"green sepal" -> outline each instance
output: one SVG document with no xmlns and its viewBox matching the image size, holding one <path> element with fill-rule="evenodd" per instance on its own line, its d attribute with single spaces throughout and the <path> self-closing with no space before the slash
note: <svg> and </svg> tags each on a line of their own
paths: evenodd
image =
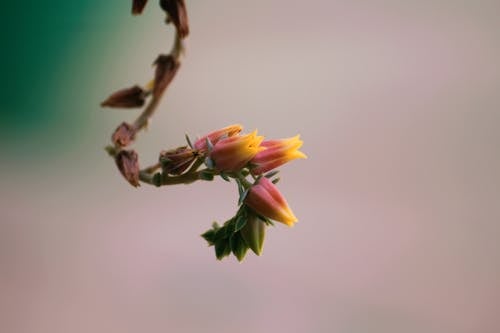
<svg viewBox="0 0 500 333">
<path fill-rule="evenodd" d="M 111 145 L 109 145 L 104 148 L 107 153 L 111 156 L 113 157 L 117 155 L 118 153 L 118 149 Z"/>
<path fill-rule="evenodd" d="M 221 178 L 228 182 L 230 182 L 230 180 L 228 176 L 223 172 L 219 172 L 221 173 L 219 174 Z"/>
<path fill-rule="evenodd" d="M 211 153 L 214 147 L 209 137 L 207 135 L 206 139 L 206 143 L 208 151 L 208 153 Z"/>
<path fill-rule="evenodd" d="M 216 258 L 221 261 L 224 257 L 228 256 L 231 252 L 231 247 L 228 240 L 226 239 L 220 239 L 215 242 L 215 250 Z"/>
<path fill-rule="evenodd" d="M 164 156 L 160 156 L 159 160 L 162 165 L 167 165 L 173 161 L 168 157 Z"/>
<path fill-rule="evenodd" d="M 273 226 L 275 225 L 273 221 L 270 219 L 262 215 L 258 214 L 257 213 L 257 217 L 267 225 L 269 226 Z"/>
<path fill-rule="evenodd" d="M 273 221 L 267 217 L 260 214 L 259 214 L 249 207 L 245 205 L 244 207 L 250 216 L 254 215 L 255 216 L 269 226 L 273 226 L 275 225 Z"/>
<path fill-rule="evenodd" d="M 278 177 L 272 180 L 273 185 L 274 184 L 276 184 L 280 181 L 280 177 Z"/>
<path fill-rule="evenodd" d="M 204 170 L 199 173 L 199 178 L 202 180 L 208 181 L 212 181 L 214 179 L 214 175 L 211 171 L 207 170 Z"/>
<path fill-rule="evenodd" d="M 238 201 L 238 206 L 242 205 L 242 204 L 244 201 L 247 195 L 248 195 L 249 189 L 247 189 L 240 193 Z"/>
<path fill-rule="evenodd" d="M 187 143 L 191 149 L 194 149 L 194 147 L 190 139 L 188 134 L 186 132 L 185 136 L 185 140 L 186 138 Z"/>
<path fill-rule="evenodd" d="M 172 160 L 170 158 L 161 156 L 159 160 L 161 167 L 164 172 L 168 173 L 168 170 L 172 162 Z"/>
<path fill-rule="evenodd" d="M 239 196 L 241 196 L 245 190 L 245 189 L 240 180 L 238 179 L 236 179 L 236 181 L 238 189 Z"/>
<path fill-rule="evenodd" d="M 213 169 L 214 169 L 215 165 L 214 161 L 208 156 L 207 156 L 204 161 L 204 164 L 208 167 L 206 168 Z"/>
<path fill-rule="evenodd" d="M 161 173 L 155 173 L 153 176 L 152 181 L 155 186 L 160 187 L 162 184 L 162 178 L 163 178 Z"/>
<path fill-rule="evenodd" d="M 273 177 L 274 176 L 279 173 L 279 170 L 273 170 L 275 171 L 271 171 L 265 174 L 264 176 L 269 179 Z"/>
</svg>

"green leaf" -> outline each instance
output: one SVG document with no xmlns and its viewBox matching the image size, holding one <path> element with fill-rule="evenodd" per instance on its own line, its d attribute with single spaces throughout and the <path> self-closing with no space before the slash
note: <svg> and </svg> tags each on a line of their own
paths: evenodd
<svg viewBox="0 0 500 333">
<path fill-rule="evenodd" d="M 224 252 L 224 256 L 229 256 L 231 253 L 231 248 L 229 240 L 226 240 L 226 246 Z"/>
<path fill-rule="evenodd" d="M 279 176 L 278 178 L 276 178 L 273 180 L 272 181 L 273 184 L 277 184 L 280 180 Z"/>
<path fill-rule="evenodd" d="M 244 258 L 248 249 L 248 246 L 243 239 L 239 233 L 235 233 L 230 239 L 232 253 L 234 254 L 237 259 L 237 260 L 241 262 Z"/>
<path fill-rule="evenodd" d="M 234 231 L 235 233 L 242 229 L 246 224 L 248 219 L 247 220 L 246 213 L 244 216 L 243 214 L 238 216 L 234 224 Z"/>
<path fill-rule="evenodd" d="M 244 201 L 247 195 L 248 195 L 249 189 L 245 190 L 244 192 L 240 193 L 239 199 L 238 201 L 238 205 L 241 205 Z"/>
<path fill-rule="evenodd" d="M 230 231 L 229 230 L 228 224 L 226 224 L 215 231 L 215 241 L 216 241 L 229 238 L 232 232 Z M 232 221 L 231 219 L 230 221 Z"/>
<path fill-rule="evenodd" d="M 210 246 L 214 245 L 215 237 L 216 230 L 212 229 L 211 229 L 200 235 L 209 243 L 209 247 Z"/>
<path fill-rule="evenodd" d="M 226 238 L 226 231 L 225 227 L 218 228 L 220 229 L 215 230 L 214 238 L 214 242 L 217 242 L 218 240 L 222 240 Z"/>
<path fill-rule="evenodd" d="M 231 253 L 231 248 L 229 243 L 227 239 L 223 239 L 215 242 L 215 253 L 218 260 L 220 260 L 227 256 Z"/>
</svg>

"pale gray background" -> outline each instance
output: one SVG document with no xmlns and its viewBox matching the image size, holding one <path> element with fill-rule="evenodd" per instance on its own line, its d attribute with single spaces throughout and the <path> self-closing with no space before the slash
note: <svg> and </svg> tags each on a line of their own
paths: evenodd
<svg viewBox="0 0 500 333">
<path fill-rule="evenodd" d="M 496 1 L 187 1 L 192 31 L 185 60 L 148 132 L 141 134 L 137 145 L 143 164 L 155 161 L 158 151 L 182 144 L 185 131 L 195 136 L 236 122 L 272 138 L 301 134 L 308 158 L 283 167 L 280 187 L 300 221 L 293 229 L 281 225 L 269 230 L 262 258 L 250 254 L 241 265 L 232 258 L 219 263 L 199 235 L 215 220 L 223 221 L 236 211 L 236 187 L 221 181 L 160 189 L 143 186 L 136 191 L 123 181 L 102 149 L 118 122 L 133 119 L 135 111 L 99 111 L 98 103 L 114 89 L 149 80 L 154 55 L 170 46 L 172 31 L 161 24 L 162 16 L 153 0 L 142 18 L 129 17 L 129 5 L 116 4 L 116 16 L 97 28 L 103 37 L 82 34 L 59 66 L 51 86 L 61 92 L 53 107 L 77 105 L 85 111 L 80 132 L 60 138 L 71 143 L 70 148 L 40 154 L 35 158 L 3 158 L 0 196 L 0 332 L 101 332 L 304 332 L 459 333 L 500 331 L 500 212 L 499 208 L 500 166 L 500 4 Z M 96 64 L 85 59 L 88 51 L 102 55 Z M 78 93 L 64 94 L 77 86 Z"/>
</svg>

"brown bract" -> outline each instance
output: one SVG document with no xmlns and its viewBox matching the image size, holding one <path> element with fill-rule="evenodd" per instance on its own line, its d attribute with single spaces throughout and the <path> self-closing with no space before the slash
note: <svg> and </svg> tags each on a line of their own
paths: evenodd
<svg viewBox="0 0 500 333">
<path fill-rule="evenodd" d="M 186 171 L 192 164 L 198 155 L 197 151 L 185 146 L 177 148 L 166 151 L 161 151 L 159 160 L 162 166 L 162 169 L 165 173 L 173 175 L 180 175 Z"/>
<path fill-rule="evenodd" d="M 160 5 L 163 10 L 167 13 L 169 18 L 173 23 L 176 27 L 180 38 L 184 39 L 189 33 L 189 28 L 188 21 L 187 12 L 184 0 L 160 0 Z"/>
<path fill-rule="evenodd" d="M 177 71 L 180 66 L 180 62 L 175 59 L 172 55 L 159 55 L 157 59 L 155 60 L 154 65 L 156 65 L 153 93 L 155 98 L 159 98 L 163 93 L 173 79 Z"/>
<path fill-rule="evenodd" d="M 142 88 L 137 85 L 129 88 L 122 89 L 112 94 L 103 102 L 101 104 L 102 107 L 121 108 L 138 108 L 144 106 L 146 93 Z"/>
<path fill-rule="evenodd" d="M 138 15 L 142 13 L 144 8 L 147 3 L 147 0 L 133 0 L 132 7 L 132 14 L 134 15 Z"/>
<path fill-rule="evenodd" d="M 138 155 L 135 151 L 131 150 L 122 150 L 116 155 L 115 160 L 117 166 L 120 172 L 123 176 L 131 185 L 135 187 L 140 186 L 139 179 L 139 174 L 140 170 L 138 160 Z"/>
<path fill-rule="evenodd" d="M 123 147 L 127 146 L 134 140 L 135 136 L 135 131 L 134 127 L 127 123 L 123 122 L 123 123 L 119 125 L 115 131 L 112 136 L 112 141 L 118 146 Z"/>
</svg>

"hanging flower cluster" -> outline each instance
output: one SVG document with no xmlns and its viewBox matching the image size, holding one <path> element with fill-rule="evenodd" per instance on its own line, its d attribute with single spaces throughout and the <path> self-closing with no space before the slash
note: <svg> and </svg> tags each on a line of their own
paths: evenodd
<svg viewBox="0 0 500 333">
<path fill-rule="evenodd" d="M 287 202 L 275 185 L 280 179 L 274 177 L 277 173 L 275 168 L 297 158 L 306 158 L 305 154 L 297 150 L 303 145 L 298 136 L 287 139 L 264 141 L 264 137 L 257 135 L 257 131 L 243 135 L 239 133 L 242 128 L 238 125 L 233 125 L 209 134 L 197 140 L 193 146 L 201 149 L 195 152 L 203 162 L 206 167 L 201 173 L 205 179 L 210 180 L 217 175 L 228 181 L 234 180 L 237 185 L 239 196 L 238 202 L 239 208 L 235 215 L 221 226 L 214 222 L 212 228 L 202 235 L 210 245 L 214 245 L 216 257 L 220 260 L 232 252 L 240 262 L 249 248 L 256 254 L 260 255 L 262 251 L 266 226 L 273 224 L 272 220 L 291 226 L 298 221 Z"/>
<path fill-rule="evenodd" d="M 128 148 L 135 140 L 137 134 L 146 126 L 157 107 L 162 96 L 178 71 L 183 48 L 183 41 L 189 33 L 186 7 L 183 0 L 161 0 L 160 5 L 167 15 L 167 23 L 172 22 L 176 28 L 176 36 L 171 53 L 158 55 L 154 63 L 156 68 L 154 78 L 143 87 L 137 84 L 111 94 L 101 105 L 105 107 L 122 108 L 140 108 L 150 99 L 144 110 L 132 124 L 124 122 L 116 128 L 111 138 L 113 144 L 105 148 L 114 159 L 119 171 L 132 186 L 137 187 L 142 183 L 158 186 L 181 184 L 189 184 L 199 180 L 211 181 L 218 177 L 237 185 L 238 197 L 238 208 L 235 215 L 221 225 L 214 222 L 211 229 L 201 235 L 210 246 L 214 246 L 216 256 L 219 260 L 231 254 L 241 261 L 249 249 L 259 256 L 262 252 L 266 227 L 276 221 L 292 227 L 297 219 L 285 199 L 276 186 L 278 181 L 276 168 L 296 159 L 307 158 L 300 150 L 303 143 L 299 136 L 282 139 L 267 140 L 255 131 L 243 134 L 241 125 L 236 124 L 219 129 L 197 139 L 194 144 L 186 134 L 187 145 L 160 152 L 158 162 L 142 170 L 139 165 L 139 157 L 136 151 Z M 148 0 L 133 0 L 132 13 L 136 15 L 141 14 Z"/>
</svg>

